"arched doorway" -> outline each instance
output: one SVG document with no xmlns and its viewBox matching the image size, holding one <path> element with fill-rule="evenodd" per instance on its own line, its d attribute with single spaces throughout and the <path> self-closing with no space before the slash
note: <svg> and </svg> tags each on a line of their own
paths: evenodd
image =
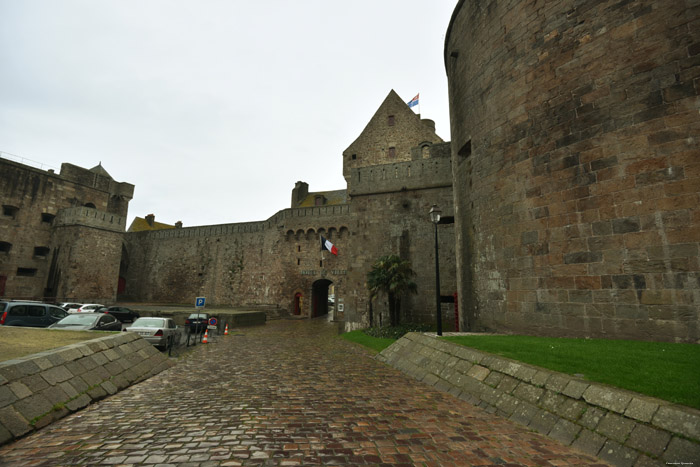
<svg viewBox="0 0 700 467">
<path fill-rule="evenodd" d="M 329 287 L 332 283 L 332 281 L 325 279 L 319 279 L 312 284 L 312 313 L 311 317 L 316 317 L 328 314 L 328 297 Z"/>
</svg>

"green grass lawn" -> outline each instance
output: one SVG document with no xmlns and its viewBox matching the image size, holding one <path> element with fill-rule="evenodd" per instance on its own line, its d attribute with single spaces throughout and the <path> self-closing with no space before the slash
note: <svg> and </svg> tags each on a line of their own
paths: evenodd
<svg viewBox="0 0 700 467">
<path fill-rule="evenodd" d="M 582 375 L 584 379 L 607 384 L 700 409 L 700 346 L 693 344 L 685 344 L 603 339 L 573 339 L 520 336 L 456 336 L 442 338 L 449 341 L 570 375 Z"/>
<path fill-rule="evenodd" d="M 684 405 L 700 409 L 700 345 L 619 340 L 550 338 L 522 336 L 451 336 L 442 339 L 480 350 L 570 375 L 578 375 L 584 379 L 610 385 Z M 381 339 L 370 337 L 360 330 L 341 335 L 345 339 L 362 344 L 378 352 L 391 345 L 394 339 Z"/>
</svg>

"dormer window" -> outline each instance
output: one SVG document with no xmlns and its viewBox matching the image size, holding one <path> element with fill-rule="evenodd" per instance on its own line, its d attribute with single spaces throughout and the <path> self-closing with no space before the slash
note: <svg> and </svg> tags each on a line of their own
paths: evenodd
<svg viewBox="0 0 700 467">
<path fill-rule="evenodd" d="M 321 206 L 325 204 L 325 197 L 320 195 L 315 197 L 315 201 L 314 202 L 315 206 Z"/>
</svg>

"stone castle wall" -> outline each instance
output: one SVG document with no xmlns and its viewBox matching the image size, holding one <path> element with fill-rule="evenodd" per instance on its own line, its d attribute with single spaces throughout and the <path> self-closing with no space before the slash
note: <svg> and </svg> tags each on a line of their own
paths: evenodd
<svg viewBox="0 0 700 467">
<path fill-rule="evenodd" d="M 470 328 L 542 334 L 697 341 L 700 305 L 700 157 L 699 140 L 700 20 L 692 2 L 618 1 L 577 2 L 461 1 L 455 9 L 445 43 L 445 62 L 449 84 L 460 306 L 468 312 Z"/>
<path fill-rule="evenodd" d="M 5 245 L 0 251 L 0 280 L 4 285 L 3 297 L 22 299 L 115 300 L 121 250 L 121 235 L 124 231 L 126 208 L 133 192 L 133 185 L 115 182 L 109 176 L 68 164 L 63 164 L 61 174 L 40 170 L 0 158 L 0 202 L 4 210 L 0 214 L 0 244 Z M 89 209 L 86 204 L 96 206 Z"/>
</svg>

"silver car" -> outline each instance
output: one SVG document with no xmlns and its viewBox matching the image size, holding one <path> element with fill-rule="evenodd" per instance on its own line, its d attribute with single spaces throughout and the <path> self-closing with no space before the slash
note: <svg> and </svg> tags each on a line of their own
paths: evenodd
<svg viewBox="0 0 700 467">
<path fill-rule="evenodd" d="M 149 317 L 143 317 L 136 320 L 124 331 L 135 332 L 142 336 L 147 341 L 158 348 L 165 349 L 169 348 L 175 343 L 179 332 L 173 319 L 169 318 Z"/>
</svg>

